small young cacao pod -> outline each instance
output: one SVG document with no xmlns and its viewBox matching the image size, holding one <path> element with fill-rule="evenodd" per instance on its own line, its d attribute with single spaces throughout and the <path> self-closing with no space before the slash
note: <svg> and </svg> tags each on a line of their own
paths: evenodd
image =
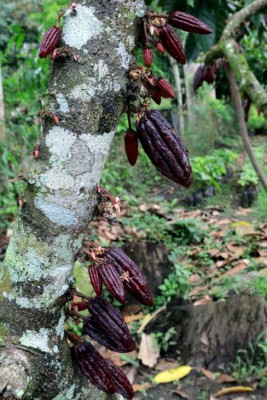
<svg viewBox="0 0 267 400">
<path fill-rule="evenodd" d="M 173 181 L 185 187 L 189 187 L 191 184 L 191 179 L 192 171 L 189 160 L 187 151 L 183 145 L 180 138 L 176 135 L 175 131 L 169 123 L 158 110 L 146 110 L 144 114 L 136 124 L 137 135 L 146 153 L 151 161 L 162 174 Z"/>
<path fill-rule="evenodd" d="M 161 97 L 162 97 L 160 93 L 155 90 L 154 90 L 151 95 L 151 97 L 155 102 L 156 104 L 160 105 L 161 103 Z"/>
<path fill-rule="evenodd" d="M 166 98 L 170 98 L 174 99 L 175 98 L 175 94 L 174 90 L 169 82 L 168 82 L 163 78 L 161 77 L 157 79 L 156 88 L 156 90 L 159 89 L 159 92 L 162 97 Z"/>
<path fill-rule="evenodd" d="M 163 45 L 161 41 L 159 41 L 156 43 L 156 47 L 157 49 L 160 53 L 164 53 L 165 50 Z"/>
<path fill-rule="evenodd" d="M 138 155 L 138 141 L 135 130 L 130 129 L 126 131 L 124 138 L 124 142 L 126 155 L 129 162 L 133 167 L 136 163 Z"/>
<path fill-rule="evenodd" d="M 121 369 L 115 365 L 112 361 L 108 360 L 107 361 L 107 362 L 110 372 L 112 376 L 115 388 L 116 393 L 117 393 L 121 394 L 124 398 L 130 400 L 134 398 L 134 391 L 128 379 Z"/>
<path fill-rule="evenodd" d="M 205 64 L 204 77 L 203 79 L 209 84 L 215 83 L 213 82 L 215 81 L 217 74 L 217 64 L 214 62 L 211 63 L 206 65 Z"/>
<path fill-rule="evenodd" d="M 144 62 L 145 66 L 149 68 L 151 66 L 153 59 L 153 53 L 151 48 L 146 48 L 143 53 L 144 58 Z"/>
<path fill-rule="evenodd" d="M 39 51 L 39 57 L 44 58 L 46 57 L 54 51 L 57 45 L 61 35 L 61 30 L 58 26 L 53 26 L 45 33 L 43 38 L 40 44 Z"/>
<path fill-rule="evenodd" d="M 182 64 L 186 64 L 186 58 L 182 44 L 180 40 L 176 34 L 169 25 L 166 25 L 160 29 L 159 32 L 159 36 L 167 52 L 177 61 Z"/>
<path fill-rule="evenodd" d="M 72 351 L 75 359 L 81 371 L 91 383 L 97 387 L 101 390 L 107 393 L 111 394 L 115 393 L 115 387 L 111 371 L 105 359 L 94 348 L 89 342 L 83 340 L 83 342 L 76 344 L 72 347 Z"/>
<path fill-rule="evenodd" d="M 204 80 L 205 72 L 205 65 L 202 65 L 197 68 L 197 69 L 194 76 L 193 87 L 194 91 L 196 91 L 202 84 Z"/>
<path fill-rule="evenodd" d="M 168 23 L 173 26 L 179 29 L 183 30 L 187 32 L 202 34 L 208 34 L 212 33 L 212 31 L 210 27 L 199 19 L 189 14 L 179 11 L 174 11 L 169 15 L 168 19 Z"/>
<path fill-rule="evenodd" d="M 93 264 L 88 267 L 88 272 L 91 283 L 94 290 L 97 296 L 101 296 L 102 292 L 102 281 L 98 271 L 98 266 L 94 264 Z"/>
</svg>

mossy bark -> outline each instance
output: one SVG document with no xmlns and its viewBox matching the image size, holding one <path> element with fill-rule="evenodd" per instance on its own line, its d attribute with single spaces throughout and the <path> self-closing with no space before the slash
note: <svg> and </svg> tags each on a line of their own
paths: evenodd
<svg viewBox="0 0 267 400">
<path fill-rule="evenodd" d="M 64 311 L 65 295 L 72 281 L 72 270 L 75 257 L 81 245 L 84 231 L 93 215 L 96 202 L 96 189 L 104 164 L 126 97 L 127 71 L 134 45 L 136 18 L 142 14 L 144 5 L 142 0 L 87 0 L 77 6 L 77 13 L 73 13 L 70 8 L 65 11 L 61 46 L 65 46 L 78 57 L 78 63 L 70 56 L 53 63 L 51 80 L 42 102 L 44 110 L 57 115 L 60 121 L 58 126 L 49 115 L 42 119 L 41 135 L 38 144 L 40 156 L 33 162 L 21 209 L 0 276 L 1 291 L 0 295 L 1 323 L 0 390 L 1 398 L 65 400 L 103 399 L 108 397 L 89 385 L 73 365 L 64 333 L 65 316 Z"/>
<path fill-rule="evenodd" d="M 238 83 L 240 88 L 249 95 L 255 105 L 260 108 L 263 112 L 267 111 L 267 94 L 263 87 L 252 72 L 248 64 L 245 55 L 240 50 L 235 39 L 235 31 L 245 20 L 250 18 L 253 15 L 262 12 L 266 9 L 267 11 L 267 0 L 257 0 L 248 5 L 241 10 L 230 17 L 224 30 L 221 38 L 217 44 L 205 55 L 205 64 L 210 63 L 212 60 L 223 57 L 228 61 Z"/>
</svg>

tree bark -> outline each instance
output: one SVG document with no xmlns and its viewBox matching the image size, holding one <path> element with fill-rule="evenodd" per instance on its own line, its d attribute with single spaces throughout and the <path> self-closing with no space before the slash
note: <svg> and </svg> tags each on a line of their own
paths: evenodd
<svg viewBox="0 0 267 400">
<path fill-rule="evenodd" d="M 224 56 L 229 63 L 231 68 L 234 72 L 235 78 L 240 86 L 249 96 L 257 107 L 260 107 L 263 112 L 267 110 L 267 93 L 250 69 L 244 54 L 240 52 L 237 43 L 234 39 L 235 35 L 235 29 L 240 26 L 240 24 L 253 15 L 263 11 L 267 8 L 267 0 L 257 0 L 231 16 L 224 30 L 221 38 L 217 45 L 212 48 L 205 56 L 205 63 L 208 63 L 217 58 Z"/>
<path fill-rule="evenodd" d="M 1 61 L 0 64 L 0 141 L 4 141 L 6 137 L 5 123 L 5 119 L 4 102 L 4 97 L 2 81 L 1 65 Z"/>
<path fill-rule="evenodd" d="M 9 246 L 0 278 L 1 291 L 0 296 L 1 321 L 0 326 L 1 345 L 0 366 L 0 398 L 65 400 L 102 399 L 109 397 L 91 386 L 73 366 L 64 332 L 66 293 L 72 281 L 72 270 L 76 255 L 81 245 L 84 232 L 93 215 L 96 202 L 96 189 L 119 117 L 123 109 L 126 95 L 127 71 L 134 45 L 135 21 L 144 11 L 143 0 L 87 0 L 78 5 L 76 15 L 69 9 L 65 12 L 61 45 L 66 46 L 78 56 L 78 63 L 70 57 L 60 62 L 54 62 L 50 83 L 42 101 L 43 110 L 58 115 L 59 126 L 48 116 L 42 119 L 42 132 L 38 144 L 40 156 L 33 161 L 23 202 Z"/>
<path fill-rule="evenodd" d="M 236 111 L 239 128 L 240 134 L 242 138 L 246 152 L 257 175 L 266 192 L 267 190 L 267 181 L 264 175 L 262 170 L 259 165 L 255 156 L 250 142 L 246 124 L 245 119 L 244 113 L 242 105 L 242 102 L 237 84 L 235 78 L 234 74 L 231 69 L 228 72 L 230 84 L 230 89 L 232 98 Z"/>
</svg>

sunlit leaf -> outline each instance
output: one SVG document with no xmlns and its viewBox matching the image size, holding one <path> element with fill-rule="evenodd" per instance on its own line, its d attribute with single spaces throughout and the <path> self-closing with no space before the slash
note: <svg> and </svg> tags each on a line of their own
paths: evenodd
<svg viewBox="0 0 267 400">
<path fill-rule="evenodd" d="M 228 394 L 242 392 L 250 392 L 254 391 L 254 389 L 250 387 L 238 386 L 234 387 L 225 388 L 219 391 L 215 394 L 214 395 L 215 398 Z"/>
<path fill-rule="evenodd" d="M 192 368 L 193 367 L 187 366 L 180 366 L 180 367 L 172 369 L 167 370 L 162 372 L 158 374 L 154 377 L 154 382 L 158 384 L 162 383 L 166 383 L 181 379 L 186 376 L 191 372 Z"/>
</svg>

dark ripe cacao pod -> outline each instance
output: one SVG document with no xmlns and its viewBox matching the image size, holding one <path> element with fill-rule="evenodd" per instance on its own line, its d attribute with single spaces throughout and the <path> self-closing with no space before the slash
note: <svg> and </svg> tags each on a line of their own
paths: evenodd
<svg viewBox="0 0 267 400">
<path fill-rule="evenodd" d="M 97 322 L 102 329 L 106 331 L 106 333 L 111 335 L 114 339 L 120 342 L 126 346 L 128 346 L 133 340 L 130 334 L 128 327 L 119 311 L 114 307 L 107 301 L 100 297 L 96 297 L 91 299 L 90 303 L 88 308 L 90 313 Z"/>
<path fill-rule="evenodd" d="M 101 296 L 102 292 L 102 281 L 98 271 L 98 266 L 97 266 L 94 264 L 93 264 L 88 267 L 88 272 L 90 279 L 92 285 L 95 292 L 97 296 Z"/>
<path fill-rule="evenodd" d="M 245 121 L 247 122 L 249 117 L 249 113 L 251 106 L 252 102 L 251 98 L 247 96 L 244 102 L 243 108 L 244 110 L 245 117 Z"/>
<path fill-rule="evenodd" d="M 39 51 L 39 57 L 44 58 L 46 57 L 54 51 L 59 41 L 61 34 L 61 30 L 59 27 L 53 26 L 45 33 L 43 38 L 40 44 Z"/>
<path fill-rule="evenodd" d="M 137 266 L 121 249 L 117 248 L 108 248 L 105 253 L 105 257 L 111 261 L 117 269 L 120 275 L 123 275 L 124 273 L 128 273 L 128 278 L 124 279 L 123 283 L 127 291 L 128 291 L 141 303 L 148 306 L 153 306 L 153 299 L 147 283 L 146 279 L 140 270 Z"/>
<path fill-rule="evenodd" d="M 170 98 L 174 99 L 175 98 L 175 94 L 174 90 L 169 82 L 168 82 L 163 78 L 161 77 L 157 79 L 156 90 L 159 89 L 159 92 L 162 97 L 166 98 Z"/>
<path fill-rule="evenodd" d="M 154 90 L 151 95 L 151 97 L 156 103 L 156 104 L 160 105 L 161 103 L 161 97 L 160 93 L 155 90 Z"/>
<path fill-rule="evenodd" d="M 98 269 L 99 274 L 108 291 L 112 294 L 114 298 L 118 300 L 120 303 L 125 304 L 126 299 L 125 298 L 125 291 L 124 286 L 121 279 L 120 280 L 120 275 L 115 267 L 112 263 L 104 263 L 99 266 Z"/>
<path fill-rule="evenodd" d="M 189 14 L 179 11 L 174 11 L 169 15 L 168 19 L 168 23 L 173 26 L 182 30 L 189 32 L 201 34 L 208 34 L 212 33 L 212 31 L 210 27 L 199 19 Z"/>
<path fill-rule="evenodd" d="M 217 66 L 215 62 L 212 62 L 212 63 L 205 65 L 204 76 L 203 80 L 204 79 L 208 84 L 213 84 L 216 78 L 217 74 Z"/>
<path fill-rule="evenodd" d="M 119 340 L 113 336 L 113 332 L 104 330 L 97 322 L 94 317 L 90 316 L 84 321 L 83 326 L 83 333 L 89 336 L 100 344 L 104 346 L 108 349 L 115 352 L 124 353 L 130 352 L 136 349 L 136 344 L 132 338 L 126 343 L 128 344 L 123 343 Z"/>
<path fill-rule="evenodd" d="M 130 165 L 134 166 L 136 163 L 138 156 L 138 141 L 135 130 L 130 129 L 126 131 L 124 138 L 124 143 L 126 155 Z"/>
<path fill-rule="evenodd" d="M 165 50 L 163 45 L 162 42 L 158 41 L 156 44 L 156 46 L 157 50 L 161 53 L 164 53 Z"/>
<path fill-rule="evenodd" d="M 144 58 L 144 62 L 145 66 L 149 68 L 151 66 L 153 59 L 153 53 L 151 48 L 146 48 L 143 53 Z"/>
<path fill-rule="evenodd" d="M 205 67 L 205 65 L 200 65 L 202 66 L 199 66 L 195 73 L 194 77 L 193 88 L 195 92 L 200 86 L 201 86 L 204 81 Z"/>
<path fill-rule="evenodd" d="M 169 25 L 165 25 L 164 27 L 159 30 L 159 36 L 167 52 L 177 61 L 182 64 L 186 64 L 186 58 L 182 44 L 180 40 L 176 34 Z"/>
<path fill-rule="evenodd" d="M 88 309 L 88 303 L 84 301 L 79 301 L 81 302 L 74 302 L 71 304 L 71 308 L 72 310 L 76 308 L 77 309 L 79 310 L 77 311 L 83 311 Z"/>
<path fill-rule="evenodd" d="M 93 384 L 101 390 L 107 393 L 111 394 L 115 393 L 115 386 L 113 380 L 112 374 L 108 365 L 104 358 L 97 352 L 89 342 L 85 341 L 84 342 L 77 344 L 72 347 L 73 354 L 76 361 L 81 371 L 92 384 Z"/>
<path fill-rule="evenodd" d="M 162 174 L 173 181 L 185 187 L 189 187 L 191 184 L 192 171 L 187 152 L 182 143 L 180 138 L 176 135 L 175 131 L 169 123 L 158 110 L 147 110 L 136 124 L 137 135 L 146 153 L 151 161 Z"/>
<path fill-rule="evenodd" d="M 106 361 L 113 379 L 114 384 L 116 393 L 120 394 L 125 398 L 129 400 L 133 399 L 134 397 L 134 391 L 128 379 L 121 369 L 115 365 L 112 361 L 108 360 Z"/>
</svg>

